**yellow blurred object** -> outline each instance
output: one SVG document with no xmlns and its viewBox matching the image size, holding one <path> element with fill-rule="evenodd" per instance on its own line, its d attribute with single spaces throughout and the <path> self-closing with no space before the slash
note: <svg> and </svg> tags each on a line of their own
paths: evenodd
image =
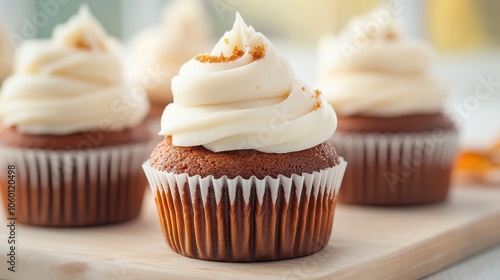
<svg viewBox="0 0 500 280">
<path fill-rule="evenodd" d="M 457 162 L 456 167 L 458 170 L 479 171 L 485 170 L 492 167 L 494 165 L 490 161 L 487 155 L 483 153 L 475 151 L 464 151 L 460 156 Z"/>
<path fill-rule="evenodd" d="M 457 181 L 464 182 L 496 184 L 500 184 L 500 139 L 495 145 L 484 151 L 463 151 L 456 162 L 455 169 L 455 176 Z"/>
<path fill-rule="evenodd" d="M 486 35 L 483 28 L 479 12 L 477 0 L 434 0 L 426 2 L 428 6 L 429 29 L 430 37 L 437 47 L 448 50 L 456 50 L 467 49 L 480 46 L 485 43 Z"/>
</svg>

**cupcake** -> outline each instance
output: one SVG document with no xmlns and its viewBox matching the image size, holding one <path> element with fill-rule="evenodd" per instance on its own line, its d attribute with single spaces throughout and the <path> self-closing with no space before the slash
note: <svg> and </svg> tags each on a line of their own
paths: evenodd
<svg viewBox="0 0 500 280">
<path fill-rule="evenodd" d="M 338 37 L 325 37 L 320 43 L 320 54 L 319 85 L 324 91 L 326 98 L 336 109 L 339 119 L 338 131 L 330 140 L 350 164 L 343 182 L 343 189 L 339 197 L 339 202 L 366 205 L 406 205 L 421 204 L 441 201 L 446 198 L 450 183 L 450 172 L 457 144 L 457 128 L 443 113 L 443 108 L 447 94 L 447 89 L 428 73 L 434 50 L 425 42 L 414 42 L 405 39 L 397 21 L 380 22 L 369 16 L 353 19 Z"/>
<path fill-rule="evenodd" d="M 124 81 L 117 42 L 108 36 L 87 8 L 83 6 L 78 14 L 63 25 L 56 27 L 50 40 L 26 41 L 16 53 L 14 74 L 5 80 L 0 95 L 0 179 L 0 189 L 6 213 L 16 217 L 18 222 L 31 225 L 68 227 L 107 224 L 134 219 L 140 211 L 144 190 L 147 184 L 145 176 L 140 171 L 141 164 L 148 156 L 148 147 L 151 136 L 144 120 L 148 112 L 149 104 L 146 95 L 133 91 Z M 9 196 L 15 188 L 15 211 L 12 215 Z"/>
<path fill-rule="evenodd" d="M 6 77 L 11 74 L 12 68 L 12 49 L 10 44 L 8 40 L 8 37 L 4 29 L 0 25 L 0 86 L 5 77 Z"/>
<path fill-rule="evenodd" d="M 149 115 L 151 128 L 154 133 L 158 133 L 160 126 L 160 118 L 166 106 L 172 102 L 171 79 L 178 73 L 181 66 L 196 55 L 209 50 L 212 43 L 212 25 L 201 0 L 175 0 L 165 6 L 162 21 L 158 25 L 141 32 L 131 40 L 130 47 L 129 76 L 132 81 L 146 90 L 151 104 L 151 110 Z M 158 138 L 156 144 L 164 138 Z"/>
<path fill-rule="evenodd" d="M 337 124 L 335 113 L 319 90 L 314 90 L 298 79 L 288 61 L 278 54 L 277 50 L 265 36 L 244 23 L 238 13 L 233 28 L 222 37 L 209 54 L 200 54 L 183 65 L 179 73 L 172 81 L 174 102 L 166 107 L 162 117 L 160 134 L 166 137 L 155 149 L 143 167 L 153 192 L 166 242 L 176 252 L 182 255 L 205 260 L 246 262 L 285 259 L 308 255 L 321 250 L 329 241 L 339 186 L 347 164 L 327 141 L 334 132 Z"/>
</svg>

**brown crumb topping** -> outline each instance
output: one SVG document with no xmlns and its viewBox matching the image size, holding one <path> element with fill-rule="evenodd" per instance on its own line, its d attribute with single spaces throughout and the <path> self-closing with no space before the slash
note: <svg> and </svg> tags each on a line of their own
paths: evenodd
<svg viewBox="0 0 500 280">
<path fill-rule="evenodd" d="M 306 89 L 304 85 L 301 89 L 302 91 L 306 91 L 304 90 Z"/>
<path fill-rule="evenodd" d="M 107 49 L 106 45 L 101 41 L 96 41 L 92 42 L 83 37 L 77 37 L 75 38 L 69 39 L 62 42 L 61 42 L 64 46 L 78 49 L 84 51 L 94 51 L 92 50 L 101 51 L 106 51 Z"/>
<path fill-rule="evenodd" d="M 195 57 L 195 59 L 203 63 L 219 63 L 230 62 L 235 60 L 243 56 L 244 52 L 243 50 L 240 50 L 236 45 L 233 49 L 232 55 L 228 57 L 224 56 L 222 52 L 219 56 L 207 54 L 200 54 Z"/>
<path fill-rule="evenodd" d="M 77 40 L 79 41 L 75 42 L 74 46 L 79 49 L 87 50 L 91 50 L 92 48 L 86 41 L 82 39 L 83 40 Z"/>
<path fill-rule="evenodd" d="M 230 62 L 238 59 L 244 55 L 244 51 L 239 49 L 238 46 L 235 46 L 231 56 L 227 57 L 222 53 L 220 55 L 200 54 L 195 57 L 195 59 L 203 63 L 219 63 Z M 251 50 L 249 53 L 252 57 L 253 61 L 261 59 L 265 57 L 266 50 L 265 45 L 260 45 Z M 227 45 L 229 43 L 229 39 L 225 38 L 224 40 Z"/>
<path fill-rule="evenodd" d="M 256 47 L 248 53 L 252 56 L 254 62 L 255 61 L 261 59 L 265 57 L 266 49 L 264 45 L 261 45 Z"/>
<path fill-rule="evenodd" d="M 315 111 L 321 108 L 322 107 L 322 103 L 320 99 L 321 91 L 317 89 L 316 89 L 313 96 L 310 96 L 316 100 L 314 105 L 313 106 L 313 111 Z"/>
<path fill-rule="evenodd" d="M 321 108 L 322 107 L 322 103 L 319 99 L 318 101 L 316 101 L 313 107 L 313 111 L 315 111 Z"/>
</svg>

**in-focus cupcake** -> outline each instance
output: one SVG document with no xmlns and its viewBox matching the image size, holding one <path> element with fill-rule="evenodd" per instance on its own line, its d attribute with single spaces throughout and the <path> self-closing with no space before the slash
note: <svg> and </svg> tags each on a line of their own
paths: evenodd
<svg viewBox="0 0 500 280">
<path fill-rule="evenodd" d="M 9 75 L 11 74 L 12 70 L 12 58 L 13 54 L 10 42 L 7 40 L 9 40 L 7 35 L 5 31 L 2 27 L 0 21 L 0 84 L 1 86 L 3 80 Z"/>
<path fill-rule="evenodd" d="M 413 42 L 405 39 L 396 20 L 388 21 L 378 21 L 371 16 L 353 19 L 342 33 L 337 38 L 327 37 L 320 42 L 320 54 L 319 85 L 323 90 L 329 103 L 335 107 L 339 117 L 338 131 L 330 140 L 350 164 L 343 182 L 343 188 L 339 198 L 339 202 L 367 205 L 401 205 L 422 204 L 445 200 L 449 189 L 451 168 L 456 148 L 457 128 L 443 113 L 443 107 L 448 91 L 428 73 L 433 52 L 429 45 L 423 42 Z"/>
<path fill-rule="evenodd" d="M 337 124 L 335 113 L 318 90 L 314 90 L 296 78 L 295 74 L 288 61 L 278 54 L 276 49 L 265 36 L 245 24 L 238 13 L 233 29 L 224 35 L 209 54 L 200 54 L 182 66 L 180 73 L 171 80 L 174 100 L 163 112 L 160 135 L 166 136 L 164 141 L 159 144 L 143 167 L 155 197 L 165 240 L 174 251 L 185 256 L 207 260 L 244 262 L 285 259 L 308 255 L 321 250 L 329 241 L 339 186 L 347 163 L 338 156 L 332 145 L 326 142 L 334 132 Z"/>
<path fill-rule="evenodd" d="M 9 214 L 8 194 L 11 190 L 9 182 L 15 182 L 16 201 L 15 216 L 20 223 L 44 226 L 84 226 L 114 223 L 129 220 L 137 216 L 140 211 L 146 180 L 139 168 L 148 155 L 148 147 L 151 136 L 145 120 L 150 105 L 145 94 L 134 92 L 124 82 L 122 66 L 118 53 L 118 43 L 108 36 L 87 8 L 83 6 L 78 14 L 63 25 L 56 27 L 51 40 L 26 41 L 16 53 L 14 74 L 5 80 L 0 96 L 0 179 L 0 185 L 5 209 Z M 16 180 L 5 180 L 13 173 Z"/>
<path fill-rule="evenodd" d="M 130 41 L 130 56 L 129 75 L 134 84 L 141 86 L 147 91 L 151 105 L 150 117 L 157 120 L 154 129 L 156 134 L 159 130 L 159 119 L 165 108 L 172 101 L 171 80 L 173 76 L 177 75 L 181 66 L 196 55 L 200 53 L 209 51 L 213 43 L 212 34 L 212 23 L 201 0 L 175 0 L 165 6 L 162 19 L 158 25 L 141 32 Z"/>
</svg>

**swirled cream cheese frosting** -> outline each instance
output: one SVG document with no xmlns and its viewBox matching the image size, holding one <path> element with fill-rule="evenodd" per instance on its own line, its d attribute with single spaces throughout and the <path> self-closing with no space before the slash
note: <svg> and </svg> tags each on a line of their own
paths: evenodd
<svg viewBox="0 0 500 280">
<path fill-rule="evenodd" d="M 175 0 L 165 6 L 162 21 L 158 26 L 145 30 L 134 37 L 130 43 L 130 57 L 129 74 L 134 83 L 141 86 L 147 90 L 149 97 L 153 104 L 158 104 L 164 106 L 172 101 L 171 84 L 172 77 L 178 74 L 180 67 L 186 62 L 199 53 L 208 51 L 212 43 L 212 23 L 205 11 L 202 0 Z"/>
<path fill-rule="evenodd" d="M 4 78 L 11 74 L 12 68 L 12 56 L 13 54 L 11 46 L 8 40 L 8 37 L 4 29 L 0 26 L 0 84 Z"/>
<path fill-rule="evenodd" d="M 387 117 L 416 114 L 436 113 L 441 111 L 447 96 L 447 89 L 429 74 L 430 63 L 434 54 L 431 46 L 423 42 L 413 42 L 405 39 L 403 33 L 397 20 L 381 21 L 370 15 L 368 16 L 355 18 L 351 21 L 339 36 L 335 37 L 328 35 L 321 39 L 319 46 L 319 86 L 323 89 L 329 103 L 334 106 L 339 115 L 347 116 L 356 115 Z"/>
<path fill-rule="evenodd" d="M 15 55 L 14 74 L 5 80 L 0 96 L 0 118 L 4 126 L 15 127 L 20 133 L 44 135 L 64 135 L 92 130 L 111 131 L 118 131 L 133 127 L 142 122 L 150 109 L 146 94 L 142 91 L 134 91 L 124 82 L 122 66 L 118 52 L 118 43 L 105 32 L 86 6 L 82 6 L 79 13 L 63 25 L 56 27 L 51 40 L 26 41 Z"/>
<path fill-rule="evenodd" d="M 173 78 L 172 83 L 174 102 L 167 106 L 162 116 L 160 135 L 171 136 L 174 146 L 196 146 L 201 145 L 214 152 L 248 149 L 269 153 L 285 153 L 308 149 L 317 145 L 330 138 L 336 129 L 337 121 L 333 108 L 327 104 L 325 98 L 319 90 L 314 90 L 296 78 L 295 74 L 288 61 L 278 54 L 277 50 L 265 36 L 246 25 L 238 13 L 233 28 L 220 39 L 210 54 L 200 54 L 183 65 L 178 75 Z"/>
</svg>

